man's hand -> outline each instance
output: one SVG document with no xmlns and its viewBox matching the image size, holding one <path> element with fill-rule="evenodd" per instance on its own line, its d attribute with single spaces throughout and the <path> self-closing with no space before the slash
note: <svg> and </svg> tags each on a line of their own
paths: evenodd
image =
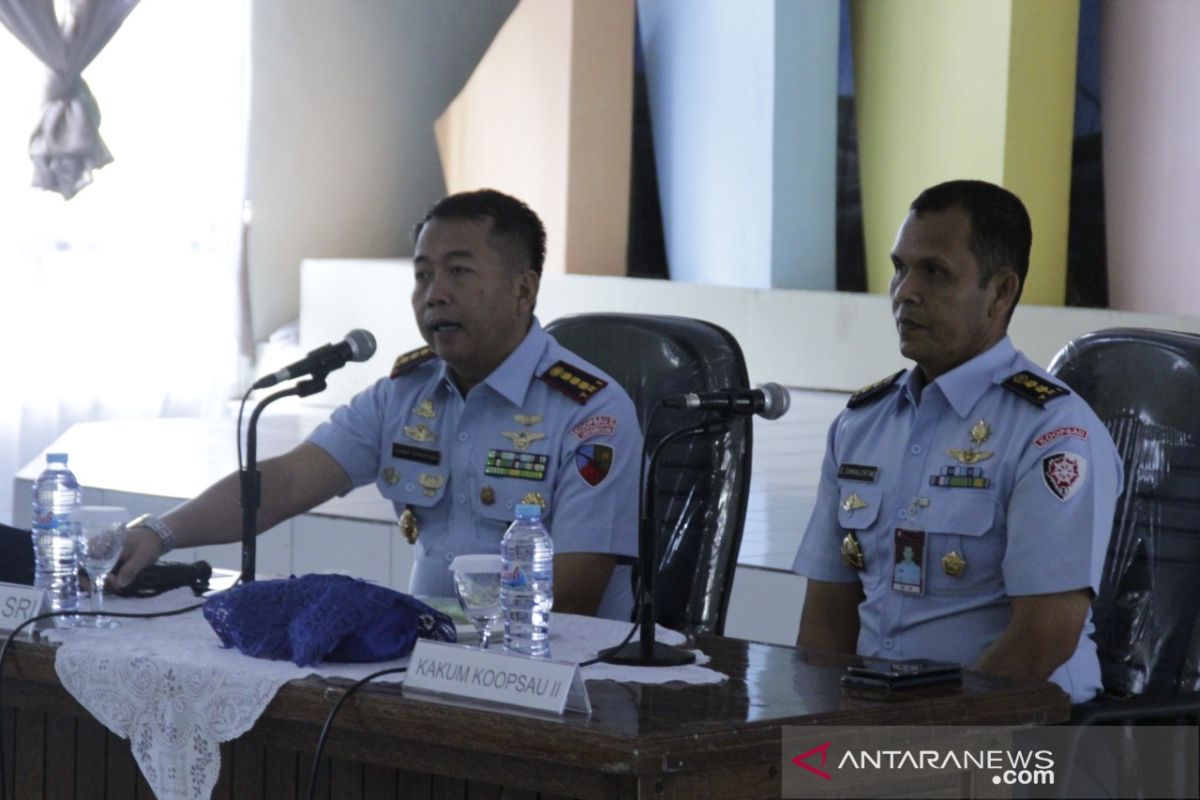
<svg viewBox="0 0 1200 800">
<path fill-rule="evenodd" d="M 805 599 L 796 646 L 808 649 L 854 654 L 856 650 L 860 623 L 857 609 L 865 597 L 859 582 L 830 582 L 809 579 L 807 583 Z"/>
<path fill-rule="evenodd" d="M 162 542 L 154 531 L 144 527 L 136 527 L 128 530 L 120 560 L 120 567 L 109 580 L 117 590 L 125 589 L 137 576 L 144 569 L 155 562 L 162 553 Z"/>
<path fill-rule="evenodd" d="M 1090 588 L 1059 593 L 1010 597 L 1013 613 L 1008 626 L 1000 637 L 990 645 L 973 667 L 977 670 L 1005 676 L 1047 681 L 1052 673 L 1072 656 L 1077 647 L 1092 596 Z"/>
</svg>

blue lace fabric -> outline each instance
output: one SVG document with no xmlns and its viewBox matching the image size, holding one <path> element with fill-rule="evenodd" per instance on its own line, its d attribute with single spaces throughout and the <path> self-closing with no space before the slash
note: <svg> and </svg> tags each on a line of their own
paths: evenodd
<svg viewBox="0 0 1200 800">
<path fill-rule="evenodd" d="M 370 662 L 392 660 L 409 654 L 418 638 L 450 642 L 457 641 L 453 620 L 411 596 L 343 575 L 310 574 L 300 577 L 243 584 L 207 600 L 202 612 L 225 647 L 234 647 L 248 656 L 291 661 L 298 666 L 309 666 L 322 662 Z"/>
</svg>

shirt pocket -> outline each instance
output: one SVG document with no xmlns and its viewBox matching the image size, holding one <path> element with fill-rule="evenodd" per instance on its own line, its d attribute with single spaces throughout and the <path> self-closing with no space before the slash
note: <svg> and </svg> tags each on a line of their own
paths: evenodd
<svg viewBox="0 0 1200 800">
<path fill-rule="evenodd" d="M 918 527 L 924 529 L 927 535 L 926 573 L 928 577 L 927 592 L 934 595 L 972 595 L 1003 591 L 1002 566 L 1004 551 L 1004 537 L 995 529 L 996 499 L 994 494 L 965 489 L 953 489 L 955 495 L 935 497 L 929 508 L 922 509 Z"/>
<path fill-rule="evenodd" d="M 841 528 L 847 530 L 864 530 L 873 526 L 878 518 L 883 497 L 882 487 L 874 485 L 865 485 L 861 482 L 843 481 L 838 483 L 839 490 L 838 505 L 838 520 Z"/>
</svg>

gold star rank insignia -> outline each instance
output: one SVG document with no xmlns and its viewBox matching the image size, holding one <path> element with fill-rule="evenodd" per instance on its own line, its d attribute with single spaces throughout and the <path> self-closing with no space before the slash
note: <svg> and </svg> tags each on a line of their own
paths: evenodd
<svg viewBox="0 0 1200 800">
<path fill-rule="evenodd" d="M 501 435 L 510 440 L 515 448 L 519 451 L 523 451 L 527 449 L 530 444 L 546 437 L 545 432 L 529 431 L 518 431 L 514 432 L 502 432 Z"/>
<path fill-rule="evenodd" d="M 480 501 L 486 506 L 490 506 L 495 503 L 496 497 L 494 488 L 489 485 L 484 485 L 480 491 Z"/>
<path fill-rule="evenodd" d="M 390 486 L 395 486 L 401 479 L 401 477 L 394 468 L 389 467 L 382 470 L 382 479 Z"/>
<path fill-rule="evenodd" d="M 423 418 L 430 419 L 436 418 L 437 415 L 431 400 L 424 400 L 415 407 L 412 412 L 415 415 Z"/>
<path fill-rule="evenodd" d="M 961 577 L 965 571 L 967 563 L 956 551 L 951 551 L 941 559 L 943 569 L 946 574 L 953 577 Z"/>
<path fill-rule="evenodd" d="M 437 435 L 424 424 L 419 424 L 414 426 L 404 426 L 403 430 L 406 436 L 414 441 L 426 443 L 436 441 Z"/>
<path fill-rule="evenodd" d="M 537 414 L 522 414 L 524 413 L 514 415 L 514 420 L 523 426 L 530 427 L 539 423 L 543 420 L 543 415 Z"/>
<path fill-rule="evenodd" d="M 419 477 L 419 483 L 423 489 L 426 497 L 433 497 L 446 480 L 442 475 L 433 475 L 422 473 Z"/>
</svg>

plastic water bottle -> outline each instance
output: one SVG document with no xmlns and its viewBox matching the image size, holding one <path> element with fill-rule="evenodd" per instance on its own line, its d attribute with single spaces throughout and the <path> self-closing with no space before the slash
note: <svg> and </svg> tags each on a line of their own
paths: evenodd
<svg viewBox="0 0 1200 800">
<path fill-rule="evenodd" d="M 553 598 L 553 542 L 541 519 L 541 507 L 535 504 L 521 504 L 516 507 L 516 518 L 506 532 L 501 542 L 501 605 L 504 622 L 504 641 L 507 648 L 514 652 L 535 657 L 549 657 L 549 624 Z"/>
<path fill-rule="evenodd" d="M 48 589 L 51 611 L 77 612 L 79 599 L 78 570 L 73 517 L 81 502 L 81 492 L 76 478 L 67 466 L 67 454 L 51 453 L 47 455 L 47 468 L 41 473 L 33 487 L 33 509 L 32 532 L 35 561 L 35 587 Z M 56 617 L 56 627 L 72 627 L 75 617 Z"/>
</svg>

